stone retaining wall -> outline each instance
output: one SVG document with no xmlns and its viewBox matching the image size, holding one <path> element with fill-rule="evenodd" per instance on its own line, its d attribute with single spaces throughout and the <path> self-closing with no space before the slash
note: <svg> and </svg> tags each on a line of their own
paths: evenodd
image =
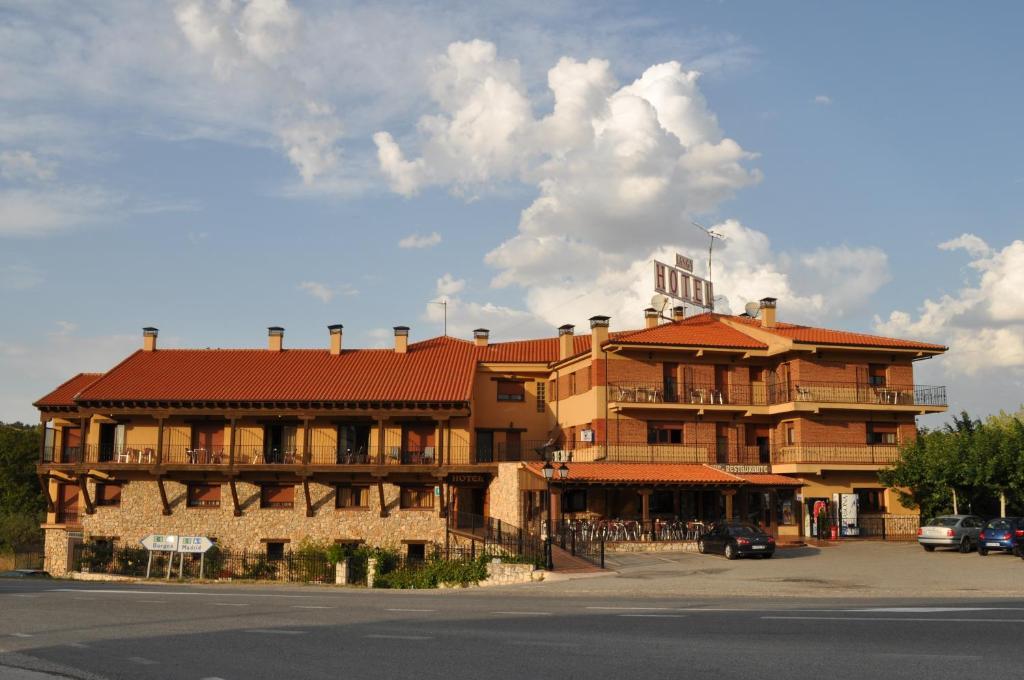
<svg viewBox="0 0 1024 680">
<path fill-rule="evenodd" d="M 631 541 L 629 542 L 606 542 L 605 547 L 606 554 L 611 553 L 656 552 L 697 552 L 697 543 L 694 541 Z"/>
<path fill-rule="evenodd" d="M 479 585 L 483 586 L 519 584 L 542 580 L 544 572 L 536 570 L 532 564 L 505 563 L 491 562 L 486 565 L 487 573 L 487 579 Z"/>
</svg>

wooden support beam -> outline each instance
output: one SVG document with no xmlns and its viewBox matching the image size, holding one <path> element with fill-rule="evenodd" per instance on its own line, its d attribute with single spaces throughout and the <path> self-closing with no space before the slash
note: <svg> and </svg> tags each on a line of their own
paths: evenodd
<svg viewBox="0 0 1024 680">
<path fill-rule="evenodd" d="M 157 476 L 157 483 L 162 505 L 162 513 L 164 516 L 168 516 L 172 514 L 165 488 L 163 477 Z"/>
<path fill-rule="evenodd" d="M 312 517 L 314 516 L 311 499 L 310 487 L 308 478 L 303 478 L 302 483 L 305 498 L 306 512 L 306 517 Z"/>
<path fill-rule="evenodd" d="M 156 461 L 156 465 L 158 468 L 162 465 L 163 459 L 164 423 L 164 418 L 161 417 L 157 419 L 158 421 L 158 427 Z"/>
<path fill-rule="evenodd" d="M 302 461 L 303 465 L 307 465 L 310 463 L 311 453 L 310 449 L 311 445 L 311 425 L 313 418 L 311 417 L 302 418 L 303 426 L 303 448 Z M 308 486 L 307 488 L 307 503 L 308 501 Z M 312 516 L 312 514 L 307 514 L 307 516 Z"/>
<path fill-rule="evenodd" d="M 231 478 L 229 481 L 229 486 L 231 494 L 233 506 L 233 516 L 238 517 L 243 516 L 238 497 L 235 478 Z"/>
<path fill-rule="evenodd" d="M 49 477 L 46 475 L 37 475 L 38 477 L 41 488 L 46 501 L 47 512 L 51 513 L 56 511 L 55 507 L 55 503 L 50 493 Z"/>
<path fill-rule="evenodd" d="M 78 483 L 79 489 L 85 503 L 86 514 L 95 514 L 95 507 L 93 502 L 88 493 L 87 478 L 84 474 L 78 477 Z"/>
<path fill-rule="evenodd" d="M 378 487 L 380 507 L 380 517 L 387 517 L 388 515 L 385 498 L 383 481 L 378 481 Z"/>
<path fill-rule="evenodd" d="M 236 443 L 238 438 L 237 429 L 237 418 L 232 417 L 230 420 L 229 462 L 229 468 L 233 470 L 234 469 L 235 461 Z"/>
</svg>

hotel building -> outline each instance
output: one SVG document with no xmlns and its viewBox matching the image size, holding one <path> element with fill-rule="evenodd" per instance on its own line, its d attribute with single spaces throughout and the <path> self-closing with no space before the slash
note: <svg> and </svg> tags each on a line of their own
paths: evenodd
<svg viewBox="0 0 1024 680">
<path fill-rule="evenodd" d="M 76 375 L 36 402 L 45 426 L 38 475 L 47 498 L 46 567 L 55 576 L 66 572 L 72 543 L 99 539 L 134 544 L 149 533 L 204 534 L 233 549 L 266 550 L 271 557 L 306 539 L 389 545 L 420 555 L 430 544 L 441 544 L 461 516 L 488 516 L 518 527 L 536 527 L 548 502 L 555 518 L 751 520 L 780 536 L 804 536 L 812 503 L 839 493 L 858 494 L 861 515 L 914 514 L 878 483 L 877 471 L 897 460 L 899 445 L 916 436 L 915 416 L 946 410 L 945 388 L 915 385 L 913 363 L 943 353 L 945 346 L 777 322 L 775 299 L 765 298 L 757 318 L 707 313 L 685 318 L 679 307 L 670 321 L 646 309 L 644 328 L 612 332 L 608 317 L 592 317 L 588 334 L 563 325 L 555 338 L 490 343 L 488 330 L 476 329 L 472 341 L 443 336 L 410 343 L 408 327 L 396 326 L 392 349 L 344 348 L 342 325 L 332 325 L 324 349 L 288 349 L 282 327 L 269 328 L 266 349 L 166 349 L 158 346 L 158 329 L 144 328 L 142 348 L 105 373 Z M 567 464 L 568 478 L 548 488 L 540 473 L 544 459 Z"/>
</svg>

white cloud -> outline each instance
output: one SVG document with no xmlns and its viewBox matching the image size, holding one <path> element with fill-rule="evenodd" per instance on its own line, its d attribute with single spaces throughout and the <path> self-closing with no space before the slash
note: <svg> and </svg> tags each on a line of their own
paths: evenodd
<svg viewBox="0 0 1024 680">
<path fill-rule="evenodd" d="M 438 295 L 446 298 L 462 291 L 465 287 L 466 281 L 463 279 L 457 279 L 449 273 L 446 273 L 436 281 L 436 290 Z"/>
<path fill-rule="evenodd" d="M 941 360 L 951 373 L 977 374 L 992 369 L 1008 369 L 1024 376 L 1024 241 L 1016 240 L 1001 249 L 994 249 L 974 234 L 966 234 L 938 246 L 945 250 L 963 249 L 972 258 L 968 266 L 977 273 L 975 281 L 966 285 L 957 294 L 945 294 L 937 300 L 926 299 L 919 308 L 917 318 L 905 311 L 892 311 L 887 319 L 876 318 L 876 327 L 880 332 L 924 339 L 948 345 L 951 351 Z"/>
<path fill-rule="evenodd" d="M 324 303 L 329 303 L 338 294 L 345 296 L 353 296 L 358 294 L 358 290 L 348 284 L 340 286 L 332 286 L 320 282 L 308 281 L 299 283 L 298 288 L 313 297 Z"/>
<path fill-rule="evenodd" d="M 11 150 L 7 151 L 0 151 L 0 177 L 7 180 L 49 180 L 55 177 L 54 164 L 39 160 L 33 153 L 26 150 Z"/>
<path fill-rule="evenodd" d="M 25 237 L 42 236 L 99 220 L 121 206 L 122 200 L 97 187 L 60 187 L 53 184 L 41 189 L 17 188 L 0 190 L 0 237 L 7 236 Z"/>
<path fill-rule="evenodd" d="M 411 234 L 399 240 L 398 244 L 399 248 L 412 249 L 430 248 L 441 243 L 442 237 L 438 232 L 434 231 L 426 235 L 422 235 L 417 233 Z"/>
<path fill-rule="evenodd" d="M 815 96 L 813 100 L 815 104 L 826 106 L 832 104 L 832 98 L 824 94 L 820 94 Z"/>
</svg>

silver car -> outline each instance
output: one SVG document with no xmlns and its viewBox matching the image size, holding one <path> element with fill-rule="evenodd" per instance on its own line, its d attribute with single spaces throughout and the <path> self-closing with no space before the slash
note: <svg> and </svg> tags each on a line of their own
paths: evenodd
<svg viewBox="0 0 1024 680">
<path fill-rule="evenodd" d="M 973 515 L 947 515 L 934 518 L 918 529 L 918 541 L 926 551 L 931 552 L 937 547 L 957 548 L 961 553 L 966 553 L 977 547 L 979 534 L 985 523 L 981 517 Z"/>
</svg>

